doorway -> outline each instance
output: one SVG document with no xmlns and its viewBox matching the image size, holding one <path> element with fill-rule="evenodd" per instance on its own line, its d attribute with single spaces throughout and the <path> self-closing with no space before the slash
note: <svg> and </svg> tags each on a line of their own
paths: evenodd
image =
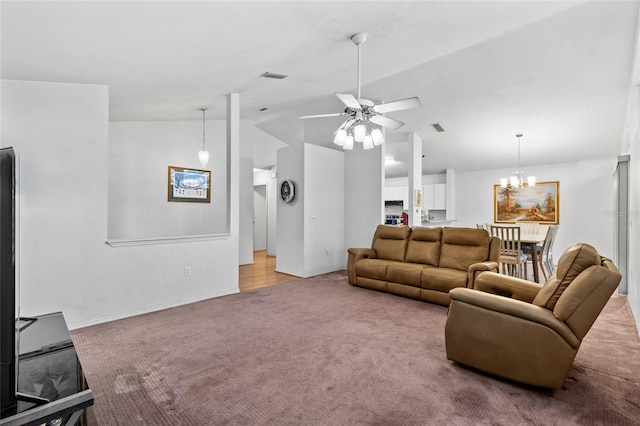
<svg viewBox="0 0 640 426">
<path fill-rule="evenodd" d="M 262 251 L 267 249 L 267 192 L 266 185 L 258 185 L 254 187 L 254 209 L 253 232 L 253 251 Z"/>
</svg>

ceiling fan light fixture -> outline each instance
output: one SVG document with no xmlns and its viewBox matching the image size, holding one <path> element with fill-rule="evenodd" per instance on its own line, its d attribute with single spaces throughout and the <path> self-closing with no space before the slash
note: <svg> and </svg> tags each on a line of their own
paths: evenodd
<svg viewBox="0 0 640 426">
<path fill-rule="evenodd" d="M 363 148 L 366 150 L 374 148 L 374 145 L 373 140 L 371 135 L 366 135 L 363 142 Z"/>
<path fill-rule="evenodd" d="M 347 132 L 343 129 L 338 129 L 336 133 L 333 141 L 336 145 L 340 146 L 344 146 L 345 140 L 347 136 Z"/>
<path fill-rule="evenodd" d="M 353 131 L 354 135 L 354 140 L 357 142 L 363 142 L 365 138 L 366 133 L 366 129 L 364 125 L 363 124 L 359 124 L 355 126 Z"/>
<path fill-rule="evenodd" d="M 343 147 L 346 150 L 353 150 L 354 140 L 353 136 L 349 135 L 347 136 L 346 136 Z"/>
<path fill-rule="evenodd" d="M 375 146 L 381 145 L 384 141 L 384 138 L 382 133 L 380 129 L 376 128 L 374 129 L 373 129 L 371 133 L 371 137 Z"/>
<path fill-rule="evenodd" d="M 334 141 L 338 146 L 346 132 L 345 143 L 341 145 L 346 149 L 352 149 L 353 142 L 365 143 L 367 150 L 384 143 L 384 136 L 380 129 L 375 126 L 396 130 L 403 126 L 404 122 L 382 115 L 391 112 L 421 107 L 423 102 L 417 97 L 408 98 L 384 103 L 376 104 L 372 100 L 364 99 L 361 95 L 361 46 L 367 39 L 367 33 L 358 33 L 351 36 L 351 40 L 357 47 L 357 95 L 341 93 L 334 93 L 346 108 L 342 112 L 325 114 L 298 116 L 302 119 L 341 116 L 350 116 L 334 133 Z M 351 137 L 349 144 L 346 137 Z M 367 127 L 373 128 L 370 132 Z"/>
</svg>

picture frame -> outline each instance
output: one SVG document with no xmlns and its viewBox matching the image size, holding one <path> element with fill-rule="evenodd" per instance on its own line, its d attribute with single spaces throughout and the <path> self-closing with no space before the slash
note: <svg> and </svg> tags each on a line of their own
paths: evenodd
<svg viewBox="0 0 640 426">
<path fill-rule="evenodd" d="M 423 194 L 421 189 L 416 189 L 415 192 L 415 207 L 422 207 Z"/>
<path fill-rule="evenodd" d="M 560 203 L 559 181 L 537 182 L 534 187 L 525 186 L 520 188 L 516 188 L 509 186 L 505 188 L 498 184 L 494 185 L 494 223 L 515 223 L 530 222 L 548 225 L 559 225 Z"/>
<path fill-rule="evenodd" d="M 173 166 L 168 166 L 168 202 L 191 202 L 210 203 L 211 197 L 210 189 L 211 187 L 210 183 L 211 173 L 209 170 L 205 170 L 181 167 Z"/>
</svg>

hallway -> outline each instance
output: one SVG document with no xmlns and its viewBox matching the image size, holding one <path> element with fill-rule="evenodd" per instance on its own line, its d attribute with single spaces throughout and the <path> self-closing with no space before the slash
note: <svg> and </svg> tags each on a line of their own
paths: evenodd
<svg viewBox="0 0 640 426">
<path fill-rule="evenodd" d="M 293 280 L 300 279 L 299 277 L 277 272 L 275 271 L 276 263 L 276 258 L 272 256 L 268 256 L 264 250 L 254 252 L 254 263 L 249 265 L 243 265 L 239 266 L 239 290 L 242 292 L 269 286 Z"/>
</svg>

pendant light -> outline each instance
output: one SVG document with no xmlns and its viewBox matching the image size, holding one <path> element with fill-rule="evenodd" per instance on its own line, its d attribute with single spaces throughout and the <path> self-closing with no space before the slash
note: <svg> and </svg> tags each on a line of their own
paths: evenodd
<svg viewBox="0 0 640 426">
<path fill-rule="evenodd" d="M 510 178 L 501 178 L 501 187 L 505 188 L 509 187 L 517 189 L 525 186 L 525 183 L 530 187 L 535 187 L 536 180 L 535 176 L 530 176 L 526 178 L 526 183 L 524 177 L 524 171 L 520 167 L 520 138 L 524 135 L 519 133 L 515 135 L 518 139 L 518 151 L 517 168 L 514 173 Z"/>
<path fill-rule="evenodd" d="M 200 108 L 200 111 L 202 111 L 203 118 L 202 139 L 202 150 L 199 151 L 198 156 L 201 166 L 201 167 L 205 168 L 207 166 L 209 158 L 209 153 L 205 148 L 205 111 L 208 109 L 203 107 L 204 108 Z"/>
</svg>

